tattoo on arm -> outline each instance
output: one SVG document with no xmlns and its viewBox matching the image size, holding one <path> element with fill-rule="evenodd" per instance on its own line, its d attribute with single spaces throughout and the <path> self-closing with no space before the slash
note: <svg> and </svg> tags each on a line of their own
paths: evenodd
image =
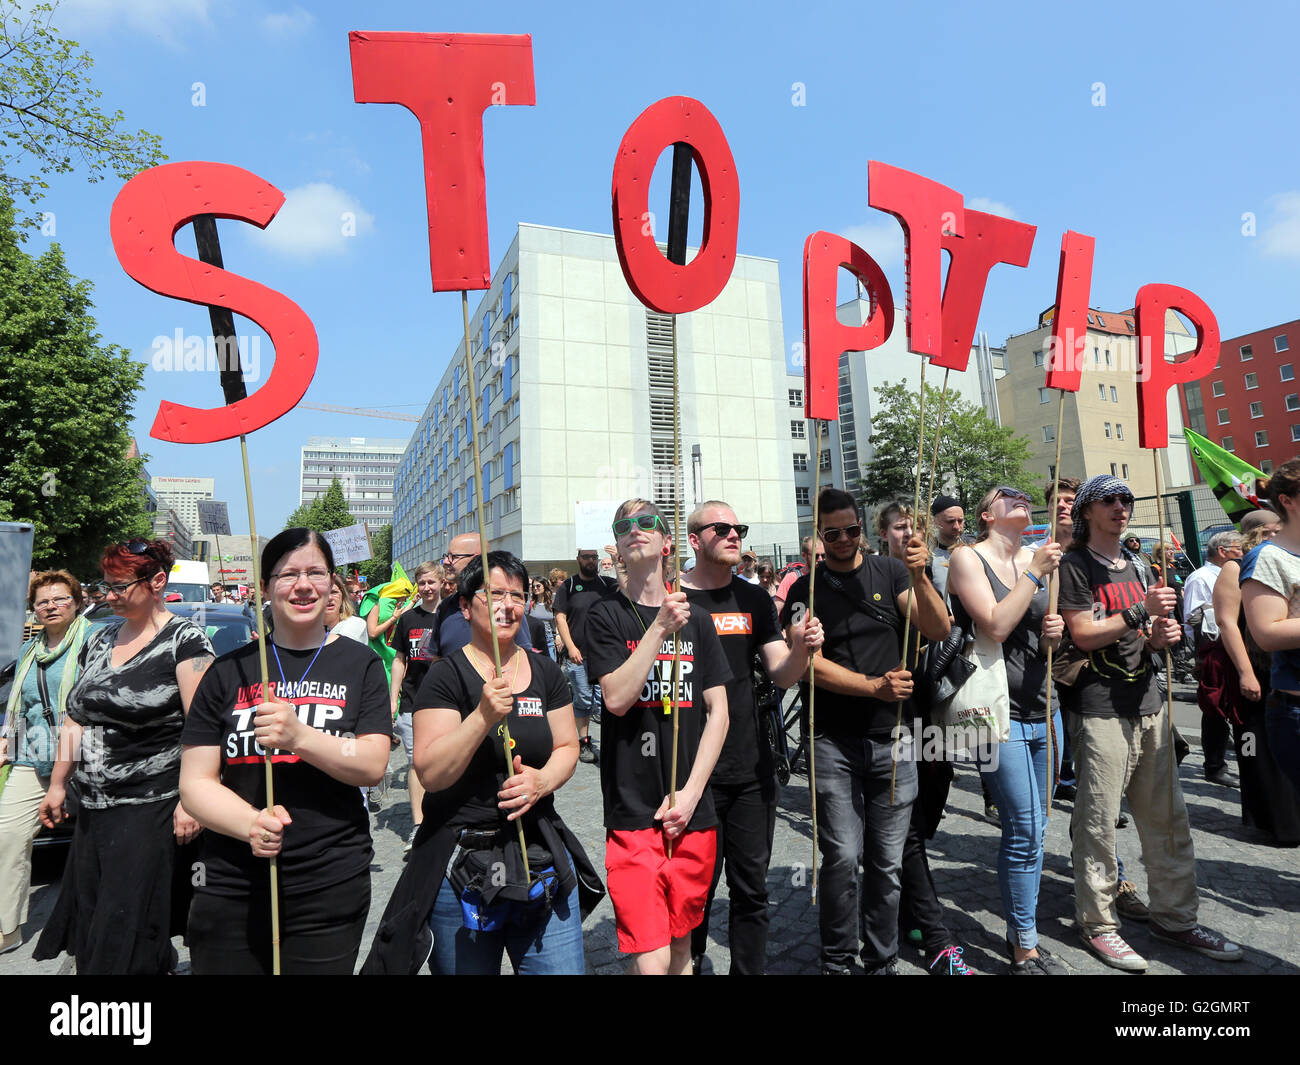
<svg viewBox="0 0 1300 1065">
<path fill-rule="evenodd" d="M 214 656 L 210 655 L 201 655 L 190 660 L 192 671 L 196 673 L 203 673 L 214 660 Z"/>
</svg>

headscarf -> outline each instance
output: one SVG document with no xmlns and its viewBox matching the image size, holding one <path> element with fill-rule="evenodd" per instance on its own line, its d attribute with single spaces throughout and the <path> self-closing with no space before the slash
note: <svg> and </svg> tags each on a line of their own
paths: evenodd
<svg viewBox="0 0 1300 1065">
<path fill-rule="evenodd" d="M 82 646 L 90 630 L 90 625 L 84 616 L 76 616 L 55 648 L 47 647 L 44 632 L 31 639 L 23 649 L 16 668 L 6 707 L 5 735 L 11 739 L 16 733 L 18 717 L 21 713 L 21 691 L 25 677 L 33 664 L 47 667 L 65 654 L 70 654 L 70 661 L 63 669 L 56 699 L 57 722 L 61 722 L 66 712 L 67 699 L 77 676 L 76 664 Z M 11 757 L 16 756 L 11 750 Z"/>
<path fill-rule="evenodd" d="M 1133 493 L 1127 484 L 1119 478 L 1109 475 L 1099 475 L 1085 481 L 1078 490 L 1071 509 L 1071 517 L 1074 528 L 1079 528 L 1081 522 L 1087 524 L 1082 514 L 1090 503 L 1110 495 L 1127 496 L 1131 510 L 1134 499 Z"/>
</svg>

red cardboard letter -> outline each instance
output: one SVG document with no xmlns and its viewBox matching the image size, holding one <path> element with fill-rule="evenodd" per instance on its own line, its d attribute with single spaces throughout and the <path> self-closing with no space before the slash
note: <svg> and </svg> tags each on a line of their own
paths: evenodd
<svg viewBox="0 0 1300 1065">
<path fill-rule="evenodd" d="M 996 262 L 1022 267 L 1027 266 L 1036 232 L 1035 226 L 991 214 L 965 209 L 963 213 L 964 237 L 942 234 L 942 247 L 950 253 L 951 258 L 942 298 L 942 348 L 931 360 L 934 366 L 964 372 L 967 368 L 973 337 L 989 274 Z"/>
<path fill-rule="evenodd" d="M 533 105 L 535 101 L 531 40 L 529 35 L 440 34 L 351 32 L 349 36 L 355 100 L 359 103 L 395 103 L 406 107 L 420 120 L 426 191 L 433 291 L 489 288 L 491 275 L 483 152 L 483 111 L 492 104 Z"/>
<path fill-rule="evenodd" d="M 1051 338 L 1051 351 L 1045 378 L 1046 387 L 1075 392 L 1080 389 L 1086 343 L 1088 306 L 1095 245 L 1094 238 L 1068 230 L 1063 236 L 1058 271 L 1058 284 Z"/>
<path fill-rule="evenodd" d="M 882 344 L 893 330 L 894 308 L 891 289 L 881 269 L 868 253 L 842 236 L 818 230 L 806 239 L 804 253 L 805 411 L 809 419 L 834 420 L 838 419 L 838 363 L 841 353 L 848 351 L 867 351 Z M 837 274 L 841 266 L 847 268 L 862 282 L 871 300 L 872 314 L 865 323 L 855 326 L 843 325 L 836 317 Z"/>
<path fill-rule="evenodd" d="M 962 196 L 954 190 L 916 174 L 875 161 L 869 161 L 869 203 L 872 207 L 895 215 L 905 231 L 907 289 L 906 314 L 909 350 L 919 354 L 938 355 L 941 349 L 941 234 L 947 232 L 959 237 L 964 233 Z"/>
<path fill-rule="evenodd" d="M 1217 320 L 1206 304 L 1192 292 L 1175 286 L 1160 284 L 1148 284 L 1139 289 L 1135 303 L 1142 372 L 1138 383 L 1139 443 L 1142 448 L 1163 448 L 1168 446 L 1166 392 L 1171 385 L 1198 380 L 1212 371 L 1219 357 L 1220 338 Z M 1191 320 L 1197 332 L 1197 347 L 1191 356 L 1179 362 L 1169 363 L 1164 356 L 1167 310 L 1178 310 Z"/>
<path fill-rule="evenodd" d="M 650 106 L 630 125 L 619 147 L 613 171 L 612 200 L 615 242 L 623 272 L 630 289 L 644 305 L 662 313 L 685 313 L 706 306 L 723 290 L 734 268 L 739 212 L 739 186 L 733 156 L 719 123 L 702 103 L 686 97 L 668 97 Z M 681 141 L 691 145 L 704 196 L 703 242 L 694 259 L 683 267 L 670 262 L 659 252 L 649 220 L 648 199 L 650 180 L 659 155 L 667 146 Z"/>
<path fill-rule="evenodd" d="M 111 240 L 120 263 L 130 277 L 156 293 L 194 303 L 225 307 L 258 323 L 271 339 L 276 355 L 272 372 L 261 388 L 238 402 L 214 409 L 195 408 L 162 401 L 150 433 L 152 437 L 179 443 L 205 443 L 227 439 L 259 429 L 291 410 L 304 394 L 314 375 L 318 354 L 318 337 L 308 316 L 287 297 L 260 284 L 178 253 L 173 244 L 175 232 L 201 214 L 248 221 L 264 229 L 284 203 L 283 193 L 258 176 L 235 166 L 208 162 L 171 163 L 146 170 L 127 182 L 113 203 L 110 221 Z"/>
</svg>

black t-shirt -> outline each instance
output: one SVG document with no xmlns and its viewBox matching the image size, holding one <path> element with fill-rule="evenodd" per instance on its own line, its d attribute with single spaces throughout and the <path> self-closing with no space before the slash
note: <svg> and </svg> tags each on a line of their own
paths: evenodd
<svg viewBox="0 0 1300 1065">
<path fill-rule="evenodd" d="M 432 627 L 432 631 L 423 638 L 424 648 L 429 657 L 446 658 L 469 643 L 471 633 L 469 621 L 462 615 L 460 595 L 454 594 L 441 602 L 436 615 L 436 622 Z M 521 621 L 514 639 L 516 645 L 526 650 L 533 650 L 528 625 Z"/>
<path fill-rule="evenodd" d="M 1091 651 L 1086 665 L 1074 685 L 1060 687 L 1062 708 L 1088 716 L 1111 717 L 1145 716 L 1161 712 L 1161 701 L 1147 657 L 1145 638 L 1140 630 L 1126 629 L 1119 642 Z M 1128 557 L 1122 570 L 1111 570 L 1084 548 L 1068 552 L 1060 563 L 1059 611 L 1091 610 L 1095 620 L 1101 621 L 1143 601 L 1146 593 L 1145 575 Z"/>
<path fill-rule="evenodd" d="M 902 561 L 886 556 L 866 556 L 861 566 L 849 572 L 833 571 L 830 575 L 845 586 L 848 594 L 834 589 L 822 567 L 818 567 L 815 611 L 826 633 L 822 653 L 827 660 L 866 677 L 878 677 L 899 667 L 903 616 L 897 610 L 897 598 L 910 590 L 910 578 Z M 889 733 L 895 728 L 900 710 L 897 703 L 833 692 L 819 686 L 816 705 L 817 730 L 833 736 L 861 737 L 871 733 Z M 806 613 L 810 578 L 805 574 L 793 584 L 782 611 L 782 624 L 788 626 Z M 859 598 L 898 620 L 896 631 L 869 613 L 857 602 Z"/>
<path fill-rule="evenodd" d="M 758 649 L 770 642 L 783 642 L 772 598 L 765 590 L 734 575 L 731 582 L 723 588 L 705 590 L 685 589 L 690 603 L 711 614 L 715 630 L 727 659 L 732 678 L 727 685 L 729 729 L 711 781 L 723 785 L 739 785 L 770 779 L 775 771 L 771 750 L 762 737 L 753 687 L 752 660 Z"/>
<path fill-rule="evenodd" d="M 555 595 L 553 609 L 556 615 L 565 614 L 571 638 L 585 660 L 588 654 L 587 633 L 588 618 L 591 610 L 599 601 L 619 593 L 618 582 L 600 575 L 590 580 L 580 575 L 570 577 L 563 582 Z"/>
<path fill-rule="evenodd" d="M 429 644 L 423 637 L 435 627 L 437 612 L 428 610 L 418 603 L 401 615 L 397 623 L 392 645 L 405 659 L 406 669 L 401 688 L 399 707 L 401 713 L 409 713 L 413 708 L 412 703 L 432 659 Z"/>
<path fill-rule="evenodd" d="M 506 778 L 504 751 L 499 727 L 478 746 L 462 776 L 450 788 L 426 795 L 426 815 L 459 826 L 491 830 L 505 823 L 505 814 L 500 810 L 498 793 Z M 526 655 L 532 674 L 526 690 L 515 694 L 513 709 L 506 720 L 514 746 L 512 754 L 521 757 L 525 766 L 539 769 L 548 761 L 555 747 L 548 713 L 572 704 L 572 694 L 563 672 L 547 655 Z M 485 682 L 467 658 L 464 648 L 430 665 L 416 699 L 417 712 L 443 708 L 456 709 L 464 720 L 476 710 Z M 553 797 L 548 796 L 529 811 L 529 818 L 549 807 Z M 504 672 L 508 678 L 512 672 L 508 666 Z"/>
<path fill-rule="evenodd" d="M 674 637 L 664 639 L 640 695 L 623 716 L 607 713 L 601 719 L 601 774 L 606 829 L 639 830 L 657 826 L 653 816 L 669 792 L 671 783 L 672 717 L 664 713 L 663 696 L 672 698 Z M 708 612 L 692 605 L 689 619 L 678 635 L 680 656 L 677 692 L 679 702 L 677 783 L 680 788 L 690 776 L 706 721 L 703 691 L 726 684 L 732 676 Z M 639 644 L 660 608 L 632 605 L 624 595 L 606 597 L 591 608 L 586 631 L 589 679 L 598 680 L 622 667 Z M 705 788 L 687 830 L 710 828 L 717 824 L 711 793 Z"/>
<path fill-rule="evenodd" d="M 286 895 L 308 892 L 348 880 L 367 871 L 373 854 L 367 813 L 358 786 L 339 781 L 294 754 L 272 751 L 275 804 L 284 806 L 294 821 L 286 827 L 279 862 L 280 891 Z M 275 646 L 268 663 L 275 698 L 294 704 L 302 721 L 316 729 L 334 736 L 391 735 L 389 697 L 382 660 L 367 646 L 346 638 L 336 638 L 319 649 L 296 650 Z M 217 659 L 199 684 L 181 739 L 186 746 L 217 746 L 221 752 L 221 782 L 255 807 L 265 808 L 265 753 L 254 737 L 253 718 L 262 699 L 257 643 L 250 643 Z M 205 878 L 196 890 L 219 895 L 242 895 L 269 890 L 269 863 L 254 856 L 247 841 L 208 831 L 202 834 Z"/>
</svg>

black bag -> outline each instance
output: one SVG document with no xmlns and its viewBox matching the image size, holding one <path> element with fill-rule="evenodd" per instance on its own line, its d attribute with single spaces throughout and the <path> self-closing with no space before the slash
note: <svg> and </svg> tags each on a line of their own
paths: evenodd
<svg viewBox="0 0 1300 1065">
<path fill-rule="evenodd" d="M 924 687 L 926 700 L 932 708 L 952 699 L 976 670 L 976 665 L 962 653 L 969 638 L 963 627 L 954 622 L 947 637 L 943 641 L 929 644 L 925 650 L 920 679 Z"/>
<path fill-rule="evenodd" d="M 513 839 L 508 841 L 501 832 L 494 846 L 488 849 L 458 847 L 449 864 L 447 878 L 461 906 L 463 925 L 473 931 L 496 931 L 506 927 L 529 927 L 545 921 L 551 912 L 553 895 L 558 879 L 551 853 L 536 843 L 528 846 L 528 861 L 531 877 L 528 883 L 523 882 L 522 869 L 507 857 L 507 848 L 513 848 L 515 859 L 519 857 L 518 845 Z"/>
</svg>

